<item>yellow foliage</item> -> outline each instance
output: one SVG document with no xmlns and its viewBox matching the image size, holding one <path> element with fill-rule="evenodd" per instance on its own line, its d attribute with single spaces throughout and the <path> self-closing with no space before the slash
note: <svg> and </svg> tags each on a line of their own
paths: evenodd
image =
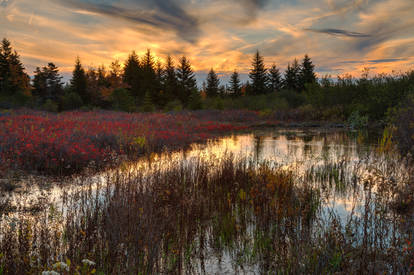
<svg viewBox="0 0 414 275">
<path fill-rule="evenodd" d="M 246 192 L 242 189 L 240 189 L 239 194 L 240 201 L 241 200 L 243 201 L 246 200 L 246 196 L 247 196 Z"/>
</svg>

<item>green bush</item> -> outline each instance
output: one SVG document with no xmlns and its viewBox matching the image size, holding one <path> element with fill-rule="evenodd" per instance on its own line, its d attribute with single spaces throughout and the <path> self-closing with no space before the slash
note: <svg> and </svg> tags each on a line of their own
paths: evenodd
<svg viewBox="0 0 414 275">
<path fill-rule="evenodd" d="M 144 112 L 154 112 L 156 108 L 155 107 L 153 103 L 152 102 L 151 95 L 148 90 L 145 95 L 143 105 L 141 109 Z"/>
<path fill-rule="evenodd" d="M 197 110 L 202 109 L 203 105 L 202 103 L 202 99 L 200 94 L 196 89 L 192 91 L 188 105 L 188 108 L 191 110 Z"/>
<path fill-rule="evenodd" d="M 62 110 L 72 110 L 80 108 L 83 104 L 83 102 L 81 98 L 78 94 L 73 92 L 69 92 L 61 98 L 61 106 Z"/>
<path fill-rule="evenodd" d="M 286 90 L 282 90 L 279 94 L 280 97 L 286 100 L 286 101 L 291 108 L 296 108 L 302 105 L 306 102 L 306 96 L 305 94 L 301 94 L 294 91 Z"/>
<path fill-rule="evenodd" d="M 134 99 L 130 94 L 128 90 L 121 88 L 113 91 L 110 97 L 110 101 L 112 105 L 112 107 L 116 110 L 127 112 L 131 112 L 135 111 L 135 108 Z"/>
<path fill-rule="evenodd" d="M 50 99 L 49 99 L 42 105 L 42 109 L 45 111 L 52 112 L 57 112 L 59 108 L 58 109 L 58 104 Z"/>
<path fill-rule="evenodd" d="M 259 111 L 275 111 L 286 110 L 290 108 L 286 100 L 273 93 L 271 94 L 251 96 L 243 96 L 235 98 L 231 97 L 219 98 L 221 97 L 211 98 L 206 98 L 203 105 L 205 109 L 245 109 Z"/>
<path fill-rule="evenodd" d="M 353 112 L 352 112 L 348 119 L 347 123 L 350 128 L 355 129 L 361 129 L 367 127 L 368 123 L 369 120 L 367 115 L 361 115 L 359 111 L 355 111 Z"/>
<path fill-rule="evenodd" d="M 168 102 L 164 108 L 164 110 L 168 112 L 169 111 L 181 111 L 183 110 L 183 106 L 181 102 L 182 101 L 177 100 L 173 100 L 173 101 Z"/>
</svg>

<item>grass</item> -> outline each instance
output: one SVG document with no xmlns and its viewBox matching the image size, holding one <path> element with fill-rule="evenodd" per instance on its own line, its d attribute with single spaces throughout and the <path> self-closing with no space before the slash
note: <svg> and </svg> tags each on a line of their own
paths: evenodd
<svg viewBox="0 0 414 275">
<path fill-rule="evenodd" d="M 54 270 L 64 274 L 123 274 L 196 273 L 211 272 L 212 264 L 230 258 L 231 269 L 239 272 L 311 274 L 333 274 L 339 272 L 348 274 L 395 273 L 405 274 L 413 271 L 412 224 L 408 217 L 394 208 L 402 191 L 412 185 L 412 173 L 404 168 L 400 160 L 387 157 L 374 152 L 378 157 L 361 160 L 359 164 L 345 163 L 335 165 L 327 159 L 321 166 L 311 168 L 301 177 L 267 162 L 257 165 L 245 159 L 237 159 L 233 156 L 207 159 L 194 158 L 189 161 L 171 160 L 167 166 L 153 165 L 149 168 L 127 166 L 113 173 L 107 172 L 103 185 L 85 181 L 83 189 L 65 195 L 63 205 L 46 207 L 34 217 L 21 215 L 0 224 L 0 265 L 5 274 L 35 274 L 47 270 Z M 345 188 L 351 193 L 360 193 L 361 202 L 343 219 L 326 204 L 334 193 L 341 198 Z M 84 266 L 85 259 L 95 262 L 93 266 Z M 67 264 L 67 270 L 57 266 L 60 261 Z"/>
</svg>

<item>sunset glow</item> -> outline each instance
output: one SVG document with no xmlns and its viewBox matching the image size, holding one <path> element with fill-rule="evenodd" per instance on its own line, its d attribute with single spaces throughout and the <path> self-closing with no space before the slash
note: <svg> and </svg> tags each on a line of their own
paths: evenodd
<svg viewBox="0 0 414 275">
<path fill-rule="evenodd" d="M 236 68 L 243 74 L 248 73 L 253 53 L 258 49 L 264 56 L 268 67 L 273 63 L 284 70 L 294 58 L 302 58 L 305 53 L 311 56 L 315 64 L 318 75 L 330 74 L 334 76 L 347 73 L 358 76 L 364 67 L 368 67 L 372 73 L 404 72 L 414 67 L 414 6 L 412 0 L 297 0 L 293 1 L 281 0 L 274 1 L 258 0 L 156 0 L 103 0 L 0 0 L 0 37 L 7 37 L 18 51 L 29 74 L 38 66 L 54 61 L 65 75 L 72 71 L 75 57 L 79 55 L 84 65 L 96 67 L 102 64 L 108 65 L 116 59 L 123 61 L 133 49 L 141 56 L 149 47 L 162 61 L 168 53 L 175 58 L 184 55 L 189 57 L 197 73 L 203 76 L 211 68 L 226 76 Z"/>
</svg>

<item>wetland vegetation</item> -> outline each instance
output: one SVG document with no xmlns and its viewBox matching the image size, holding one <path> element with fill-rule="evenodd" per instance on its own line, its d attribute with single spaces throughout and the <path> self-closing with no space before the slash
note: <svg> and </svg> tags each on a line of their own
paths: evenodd
<svg viewBox="0 0 414 275">
<path fill-rule="evenodd" d="M 414 255 L 412 244 L 413 169 L 409 160 L 393 150 L 387 134 L 383 136 L 374 134 L 322 129 L 306 130 L 281 129 L 277 130 L 257 130 L 192 145 L 189 150 L 154 154 L 140 160 L 125 162 L 119 167 L 107 170 L 92 177 L 87 175 L 75 176 L 64 183 L 50 185 L 49 190 L 43 186 L 32 200 L 21 200 L 27 196 L 23 190 L 8 197 L 9 209 L 4 208 L 0 228 L 0 269 L 3 274 L 31 274 L 53 270 L 62 274 L 121 274 L 178 273 L 186 274 L 257 273 L 323 274 L 344 273 L 391 273 L 406 274 L 413 271 Z"/>
</svg>

